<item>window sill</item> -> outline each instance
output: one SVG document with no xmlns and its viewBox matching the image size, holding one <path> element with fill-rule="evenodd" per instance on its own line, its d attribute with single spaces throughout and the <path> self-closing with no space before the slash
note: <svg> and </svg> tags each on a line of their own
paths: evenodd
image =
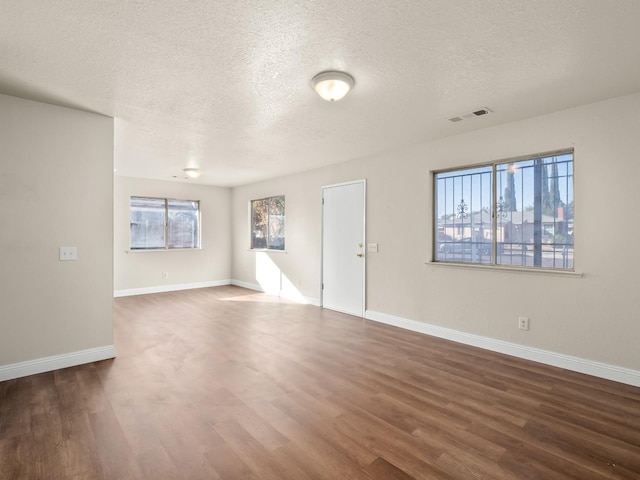
<svg viewBox="0 0 640 480">
<path fill-rule="evenodd" d="M 248 249 L 249 252 L 268 253 L 275 253 L 282 254 L 286 254 L 289 253 L 285 250 L 267 249 L 250 249 L 252 248 Z"/>
<path fill-rule="evenodd" d="M 131 253 L 135 254 L 142 253 L 165 252 L 186 251 L 199 251 L 204 249 L 201 246 L 196 248 L 174 248 L 168 249 L 164 248 L 152 249 L 130 249 L 124 251 L 128 254 Z"/>
<path fill-rule="evenodd" d="M 501 272 L 510 272 L 527 274 L 542 275 L 578 278 L 583 277 L 584 273 L 565 270 L 554 270 L 550 269 L 510 266 L 503 266 L 491 265 L 445 262 L 427 261 L 424 265 L 439 267 L 448 267 L 468 269 L 485 270 Z"/>
</svg>

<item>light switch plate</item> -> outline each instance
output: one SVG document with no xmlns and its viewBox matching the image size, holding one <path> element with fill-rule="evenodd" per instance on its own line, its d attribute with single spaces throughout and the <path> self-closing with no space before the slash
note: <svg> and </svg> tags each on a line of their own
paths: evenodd
<svg viewBox="0 0 640 480">
<path fill-rule="evenodd" d="M 378 252 L 378 244 L 376 243 L 368 243 L 367 246 L 367 251 L 370 252 L 374 252 L 374 253 Z"/>
<path fill-rule="evenodd" d="M 77 260 L 77 247 L 60 247 L 59 252 L 59 260 L 62 261 L 73 261 Z"/>
</svg>

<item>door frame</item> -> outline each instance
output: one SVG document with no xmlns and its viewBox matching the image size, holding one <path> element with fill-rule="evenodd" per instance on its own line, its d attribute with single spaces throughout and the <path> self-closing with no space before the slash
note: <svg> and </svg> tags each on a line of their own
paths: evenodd
<svg viewBox="0 0 640 480">
<path fill-rule="evenodd" d="M 320 306 L 324 309 L 324 290 L 323 286 L 324 278 L 324 193 L 325 189 L 333 188 L 356 184 L 363 184 L 363 216 L 362 221 L 363 237 L 363 248 L 362 246 L 363 256 L 362 283 L 362 318 L 365 318 L 366 306 L 366 288 L 367 254 L 366 231 L 367 195 L 367 191 L 366 178 L 332 184 L 321 186 L 321 200 L 320 204 L 321 214 L 321 236 L 320 243 L 321 247 L 320 258 Z"/>
</svg>

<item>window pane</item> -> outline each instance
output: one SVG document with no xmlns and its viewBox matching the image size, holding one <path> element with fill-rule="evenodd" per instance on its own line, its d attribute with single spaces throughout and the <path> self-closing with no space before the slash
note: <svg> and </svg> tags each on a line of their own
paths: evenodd
<svg viewBox="0 0 640 480">
<path fill-rule="evenodd" d="M 199 202 L 195 201 L 171 200 L 167 200 L 168 212 L 168 248 L 199 248 Z"/>
<path fill-rule="evenodd" d="M 496 208 L 497 264 L 567 269 L 573 269 L 573 154 L 565 154 L 497 165 L 496 173 L 497 203 Z"/>
<path fill-rule="evenodd" d="M 251 201 L 251 248 L 258 249 L 265 249 L 284 250 L 285 246 L 285 196 L 278 196 L 269 198 Z"/>
<path fill-rule="evenodd" d="M 492 220 L 491 216 L 492 194 L 492 166 L 437 173 L 435 177 L 435 244 L 435 260 L 456 262 L 492 264 Z"/>
<path fill-rule="evenodd" d="M 135 250 L 165 248 L 165 199 L 160 199 L 136 197 L 131 197 L 130 204 L 130 249 Z"/>
<path fill-rule="evenodd" d="M 269 210 L 268 249 L 284 250 L 285 234 L 285 211 L 284 196 L 269 198 Z"/>
<path fill-rule="evenodd" d="M 268 214 L 268 207 L 267 200 L 255 200 L 251 202 L 251 216 L 252 220 L 251 243 L 251 248 L 258 249 L 267 248 L 267 236 Z"/>
</svg>

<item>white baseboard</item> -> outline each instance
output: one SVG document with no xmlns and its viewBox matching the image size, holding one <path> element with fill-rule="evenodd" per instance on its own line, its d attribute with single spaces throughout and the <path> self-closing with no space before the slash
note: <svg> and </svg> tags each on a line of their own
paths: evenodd
<svg viewBox="0 0 640 480">
<path fill-rule="evenodd" d="M 286 299 L 294 301 L 299 303 L 308 304 L 316 306 L 321 306 L 319 298 L 302 296 L 303 295 L 288 295 L 285 291 L 273 292 L 267 292 L 258 284 L 251 283 L 233 279 L 230 284 L 237 286 L 253 290 Z"/>
<path fill-rule="evenodd" d="M 264 291 L 260 285 L 239 280 L 233 279 L 232 278 L 231 283 L 231 284 L 237 286 L 261 292 L 265 293 L 264 292 Z"/>
<path fill-rule="evenodd" d="M 640 371 L 634 370 L 576 357 L 517 344 L 459 331 L 439 326 L 368 310 L 365 314 L 365 318 L 378 322 L 433 336 L 529 360 L 622 383 L 634 386 L 640 387 Z"/>
<path fill-rule="evenodd" d="M 224 280 L 220 280 L 181 284 L 167 285 L 130 289 L 114 290 L 114 297 L 121 297 L 137 295 L 168 292 L 193 289 L 229 285 L 232 283 L 228 278 Z"/>
<path fill-rule="evenodd" d="M 8 380 L 46 372 L 94 362 L 109 359 L 116 357 L 115 345 L 107 345 L 109 346 L 100 347 L 48 357 L 8 365 L 0 366 L 0 381 Z"/>
</svg>

